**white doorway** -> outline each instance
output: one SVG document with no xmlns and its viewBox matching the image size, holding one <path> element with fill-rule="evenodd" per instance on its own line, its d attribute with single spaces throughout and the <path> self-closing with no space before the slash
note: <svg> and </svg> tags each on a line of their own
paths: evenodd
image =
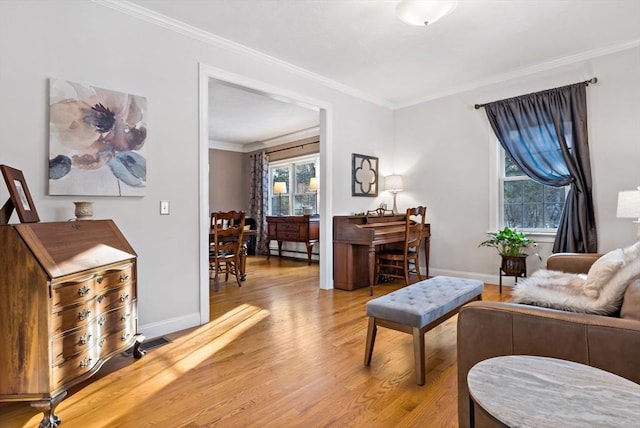
<svg viewBox="0 0 640 428">
<path fill-rule="evenodd" d="M 320 244 L 319 248 L 320 266 L 320 288 L 325 289 L 333 288 L 332 274 L 333 270 L 332 248 L 331 195 L 332 184 L 329 170 L 332 148 L 331 133 L 331 107 L 328 103 L 299 94 L 217 68 L 200 64 L 199 77 L 199 110 L 200 114 L 199 133 L 199 181 L 200 185 L 199 198 L 200 276 L 200 311 L 201 325 L 209 321 L 209 284 L 208 261 L 209 199 L 209 132 L 208 128 L 209 116 L 209 81 L 213 79 L 247 91 L 317 110 L 320 117 L 320 173 L 323 185 L 320 195 Z"/>
</svg>

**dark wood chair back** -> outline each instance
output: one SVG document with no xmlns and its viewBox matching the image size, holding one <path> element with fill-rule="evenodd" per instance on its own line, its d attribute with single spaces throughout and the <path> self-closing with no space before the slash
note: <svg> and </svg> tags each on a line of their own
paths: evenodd
<svg viewBox="0 0 640 428">
<path fill-rule="evenodd" d="M 240 271 L 240 254 L 243 244 L 243 237 L 245 222 L 245 213 L 241 211 L 230 211 L 228 212 L 217 212 L 211 213 L 210 232 L 210 269 L 214 271 L 214 280 L 215 288 L 218 289 L 218 274 L 225 273 L 225 281 L 228 280 L 229 274 L 233 274 L 236 278 L 238 285 L 241 286 Z"/>
<path fill-rule="evenodd" d="M 419 281 L 424 279 L 420 271 L 419 263 L 420 245 L 425 227 L 426 213 L 426 207 L 421 206 L 407 209 L 404 220 L 405 226 L 405 240 L 401 247 L 392 245 L 387 248 L 381 248 L 376 253 L 376 281 L 379 281 L 381 277 L 399 278 L 405 280 L 405 285 L 409 285 L 409 276 L 412 271 L 411 266 L 412 264 Z M 373 286 L 370 292 L 373 293 Z"/>
</svg>

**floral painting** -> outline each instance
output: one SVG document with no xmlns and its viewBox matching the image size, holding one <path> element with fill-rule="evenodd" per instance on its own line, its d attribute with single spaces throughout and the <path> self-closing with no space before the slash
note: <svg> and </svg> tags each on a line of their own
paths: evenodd
<svg viewBox="0 0 640 428">
<path fill-rule="evenodd" d="M 147 135 L 146 114 L 147 98 L 58 79 L 50 79 L 50 133 L 49 156 L 49 195 L 121 196 L 144 196 L 146 187 L 146 171 L 145 144 Z"/>
</svg>

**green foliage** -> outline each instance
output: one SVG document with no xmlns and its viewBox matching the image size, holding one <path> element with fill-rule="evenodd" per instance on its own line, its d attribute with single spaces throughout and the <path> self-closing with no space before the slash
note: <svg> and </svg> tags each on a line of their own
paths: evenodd
<svg viewBox="0 0 640 428">
<path fill-rule="evenodd" d="M 518 256 L 525 255 L 524 250 L 530 246 L 537 246 L 536 242 L 526 237 L 525 234 L 509 227 L 505 227 L 503 230 L 496 232 L 488 232 L 489 239 L 486 240 L 480 243 L 479 246 L 496 248 L 499 254 L 507 256 Z"/>
</svg>

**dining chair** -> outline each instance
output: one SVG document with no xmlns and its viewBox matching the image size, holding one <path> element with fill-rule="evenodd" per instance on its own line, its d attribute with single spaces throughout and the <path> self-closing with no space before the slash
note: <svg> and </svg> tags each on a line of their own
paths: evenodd
<svg viewBox="0 0 640 428">
<path fill-rule="evenodd" d="M 218 274 L 225 274 L 225 282 L 227 282 L 230 274 L 235 275 L 239 288 L 241 284 L 240 254 L 242 250 L 245 221 L 245 213 L 242 211 L 230 211 L 228 212 L 215 212 L 211 213 L 210 245 L 209 256 L 210 269 L 213 273 L 214 279 L 214 289 L 217 291 L 219 287 Z"/>
<path fill-rule="evenodd" d="M 378 282 L 381 275 L 387 277 L 404 279 L 405 285 L 409 285 L 409 275 L 411 272 L 411 266 L 413 263 L 419 282 L 424 279 L 420 271 L 419 262 L 419 247 L 425 225 L 426 207 L 421 206 L 413 208 L 406 209 L 405 224 L 404 245 L 400 246 L 383 248 L 376 252 L 376 282 Z"/>
</svg>

